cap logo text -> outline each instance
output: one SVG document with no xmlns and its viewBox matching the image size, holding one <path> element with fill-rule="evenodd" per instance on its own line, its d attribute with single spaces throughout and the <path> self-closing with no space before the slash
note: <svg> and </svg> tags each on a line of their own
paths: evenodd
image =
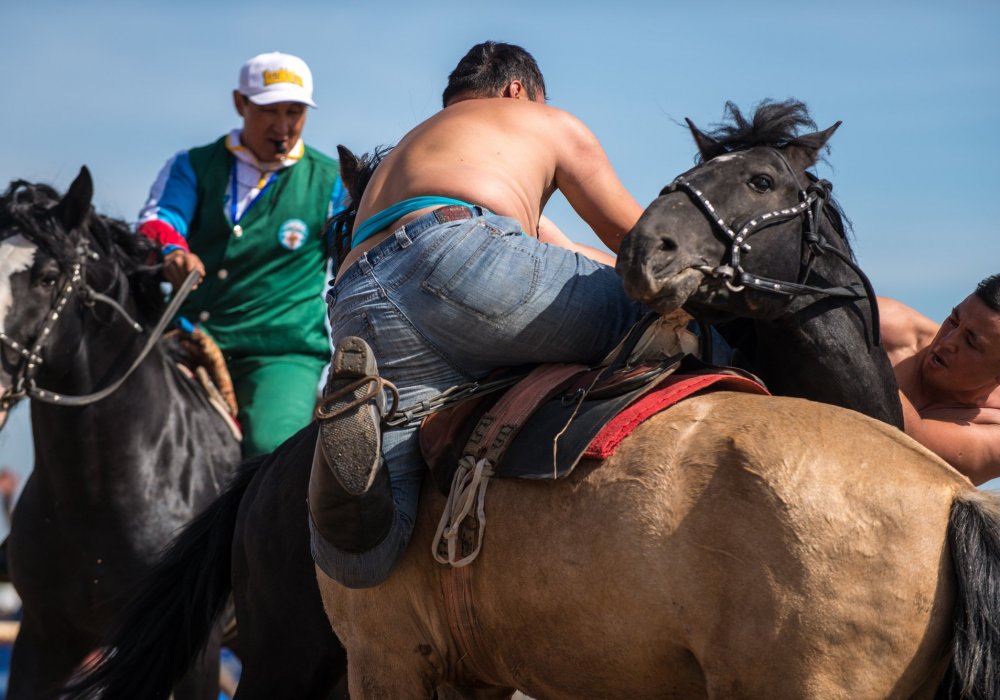
<svg viewBox="0 0 1000 700">
<path fill-rule="evenodd" d="M 304 88 L 304 81 L 300 75 L 292 71 L 285 69 L 280 69 L 276 70 L 268 70 L 263 72 L 263 81 L 265 86 L 277 83 L 292 83 Z"/>
</svg>

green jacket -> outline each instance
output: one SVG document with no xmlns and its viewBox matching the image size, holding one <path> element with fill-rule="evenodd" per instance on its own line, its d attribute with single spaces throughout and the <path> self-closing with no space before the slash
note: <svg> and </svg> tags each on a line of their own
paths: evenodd
<svg viewBox="0 0 1000 700">
<path fill-rule="evenodd" d="M 227 218 L 223 204 L 235 159 L 225 146 L 225 136 L 214 143 L 188 151 L 197 182 L 197 207 L 186 237 L 192 251 L 200 257 L 206 267 L 206 278 L 184 303 L 180 315 L 203 326 L 211 334 L 225 353 L 238 356 L 295 353 L 327 358 L 331 350 L 325 324 L 326 307 L 322 297 L 328 261 L 323 229 L 330 212 L 330 198 L 339 174 L 338 162 L 307 146 L 301 161 L 280 171 L 234 227 Z"/>
</svg>

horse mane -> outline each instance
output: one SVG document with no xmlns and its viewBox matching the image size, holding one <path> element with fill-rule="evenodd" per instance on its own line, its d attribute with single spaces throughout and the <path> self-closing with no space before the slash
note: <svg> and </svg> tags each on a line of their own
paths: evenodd
<svg viewBox="0 0 1000 700">
<path fill-rule="evenodd" d="M 331 241 L 329 253 L 338 267 L 351 249 L 351 238 L 356 221 L 357 207 L 372 176 L 377 167 L 393 148 L 393 146 L 378 146 L 372 152 L 364 154 L 357 158 L 356 172 L 353 178 L 344 180 L 348 196 L 343 209 L 331 217 L 326 224 L 327 239 Z"/>
<path fill-rule="evenodd" d="M 717 142 L 719 153 L 747 150 L 756 147 L 782 148 L 790 146 L 816 147 L 811 142 L 802 138 L 818 129 L 805 103 L 794 99 L 779 101 L 765 99 L 755 106 L 752 117 L 748 119 L 733 101 L 726 101 L 723 120 L 705 133 Z M 844 242 L 852 258 L 854 254 L 849 241 L 849 233 L 853 231 L 852 224 L 841 207 L 831 195 L 825 209 L 831 225 Z M 807 177 L 814 181 L 818 179 L 813 173 L 806 171 Z M 820 153 L 829 153 L 829 145 L 824 145 Z M 695 162 L 703 162 L 699 152 Z M 817 159 L 826 160 L 818 152 Z"/>
<path fill-rule="evenodd" d="M 76 260 L 78 243 L 81 237 L 85 237 L 100 257 L 96 260 L 88 260 L 88 269 L 99 269 L 109 285 L 113 282 L 115 269 L 123 273 L 129 280 L 132 295 L 142 315 L 148 318 L 158 316 L 165 306 L 164 296 L 161 290 L 159 277 L 161 254 L 158 245 L 147 237 L 133 233 L 124 221 L 99 214 L 91 208 L 81 233 L 66 232 L 55 209 L 62 197 L 52 186 L 20 180 L 13 180 L 0 199 L 0 230 L 7 231 L 13 228 L 51 255 L 64 269 Z"/>
</svg>

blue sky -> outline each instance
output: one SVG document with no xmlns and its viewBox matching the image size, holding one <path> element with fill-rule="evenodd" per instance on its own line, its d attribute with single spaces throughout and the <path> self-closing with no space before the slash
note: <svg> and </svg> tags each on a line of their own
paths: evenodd
<svg viewBox="0 0 1000 700">
<path fill-rule="evenodd" d="M 693 161 L 694 149 L 682 118 L 707 126 L 719 121 L 727 99 L 747 110 L 763 98 L 797 98 L 807 102 L 820 128 L 843 120 L 819 173 L 833 182 L 835 193 L 854 225 L 856 254 L 880 294 L 897 297 L 938 321 L 983 277 L 1000 271 L 1000 233 L 995 210 L 1000 181 L 1000 3 L 992 2 L 691 2 L 480 2 L 364 2 L 360 0 L 287 3 L 191 1 L 70 3 L 36 0 L 31 3 L 5 3 L 0 29 L 3 87 L 0 115 L 0 187 L 17 177 L 66 187 L 84 163 L 94 174 L 99 211 L 133 221 L 162 162 L 178 149 L 207 143 L 238 123 L 229 98 L 242 62 L 258 52 L 280 50 L 301 55 L 314 71 L 318 109 L 311 113 L 304 136 L 311 145 L 333 154 L 339 142 L 359 152 L 396 141 L 411 127 L 437 110 L 448 72 L 471 45 L 486 38 L 519 43 L 534 54 L 546 76 L 551 104 L 574 112 L 599 136 L 625 185 L 643 205 Z M 0 463 L 23 468 L 31 459 L 22 415 L 0 435 Z M 564 201 L 554 200 L 545 212 L 578 241 L 599 244 Z"/>
</svg>

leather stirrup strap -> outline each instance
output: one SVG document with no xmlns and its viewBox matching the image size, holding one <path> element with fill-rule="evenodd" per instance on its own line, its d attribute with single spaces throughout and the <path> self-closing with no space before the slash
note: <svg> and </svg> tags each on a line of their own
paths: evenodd
<svg viewBox="0 0 1000 700">
<path fill-rule="evenodd" d="M 491 410 L 482 417 L 466 444 L 464 454 L 473 456 L 477 459 L 485 457 L 494 465 L 498 463 L 512 439 L 535 411 L 573 378 L 587 371 L 587 366 L 574 364 L 545 364 L 537 367 L 502 397 Z"/>
</svg>

